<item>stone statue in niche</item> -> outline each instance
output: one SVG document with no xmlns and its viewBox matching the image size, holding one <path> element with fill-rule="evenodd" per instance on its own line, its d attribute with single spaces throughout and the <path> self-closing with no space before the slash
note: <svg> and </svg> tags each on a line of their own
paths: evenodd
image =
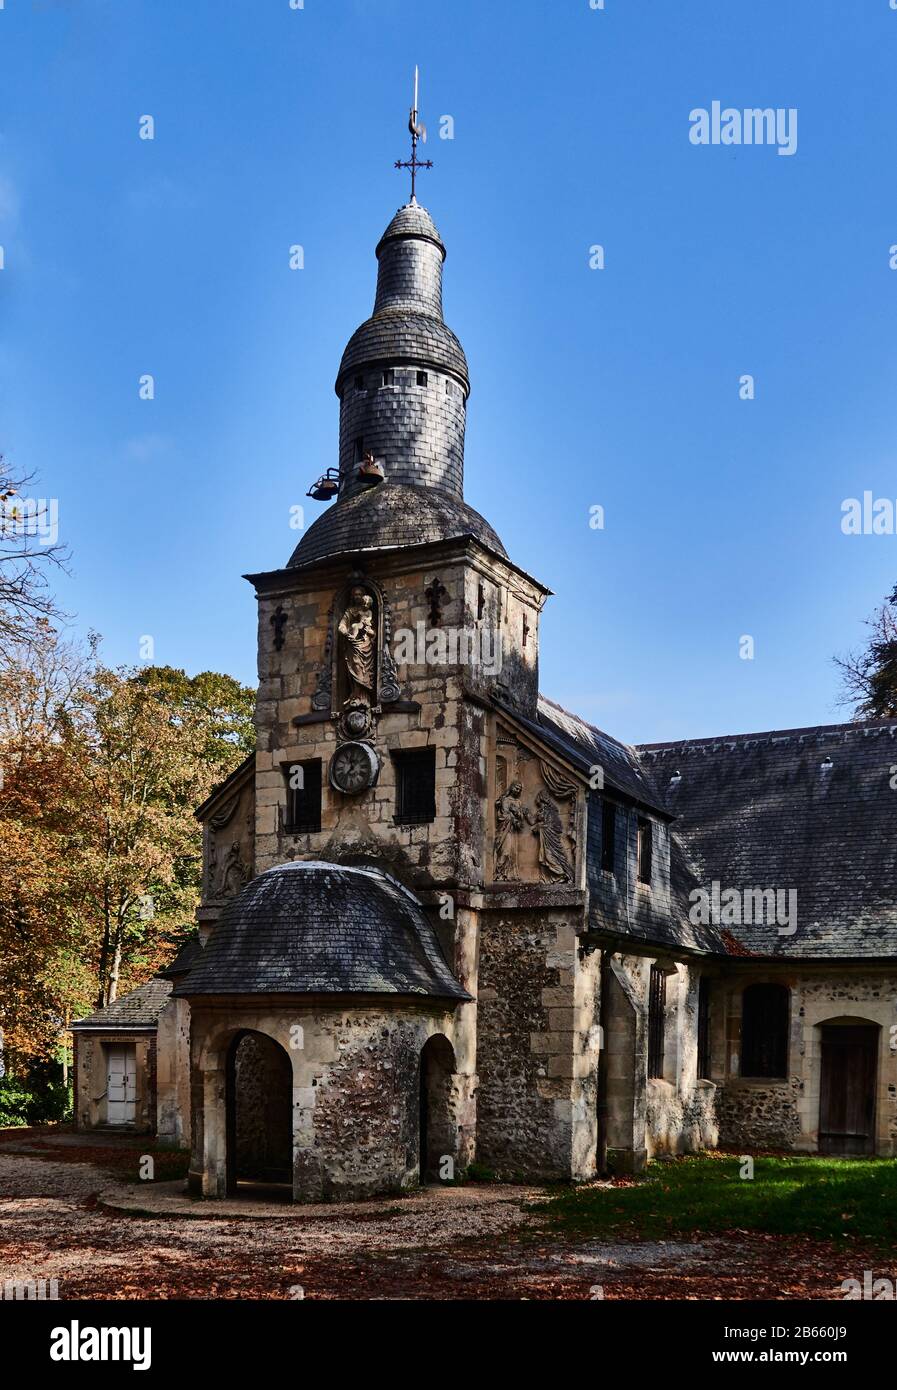
<svg viewBox="0 0 897 1390">
<path fill-rule="evenodd" d="M 518 853 L 518 834 L 524 824 L 525 810 L 521 802 L 522 784 L 515 780 L 496 800 L 496 823 L 494 853 L 496 880 L 513 881 L 519 880 Z"/>
<path fill-rule="evenodd" d="M 351 590 L 349 602 L 337 626 L 341 641 L 343 666 L 348 679 L 348 693 L 343 705 L 372 706 L 376 700 L 376 665 L 377 627 L 373 597 L 358 586 Z"/>
<path fill-rule="evenodd" d="M 312 711 L 329 711 L 344 739 L 370 736 L 383 706 L 399 700 L 401 695 L 395 659 L 390 651 L 391 615 L 388 601 L 375 584 L 357 570 L 349 575 L 348 598 L 345 590 L 335 595 L 329 613 L 322 663 L 317 672 L 315 689 L 311 701 Z"/>
</svg>

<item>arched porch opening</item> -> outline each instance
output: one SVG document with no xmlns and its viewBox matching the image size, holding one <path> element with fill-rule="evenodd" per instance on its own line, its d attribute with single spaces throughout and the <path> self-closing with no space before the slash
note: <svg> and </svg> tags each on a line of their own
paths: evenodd
<svg viewBox="0 0 897 1390">
<path fill-rule="evenodd" d="M 437 1033 L 427 1041 L 420 1054 L 419 1085 L 419 1170 L 421 1183 L 443 1180 L 449 1175 L 444 1160 L 450 1159 L 453 1166 L 457 1159 L 457 1130 L 452 1101 L 452 1083 L 456 1065 L 454 1051 L 446 1036 Z M 453 1167 L 450 1176 L 455 1175 Z"/>
<path fill-rule="evenodd" d="M 226 1066 L 226 1190 L 228 1195 L 291 1200 L 293 1175 L 292 1096 L 293 1080 L 291 1059 L 285 1049 L 268 1035 L 250 1030 L 242 1030 L 233 1037 L 228 1048 Z"/>
</svg>

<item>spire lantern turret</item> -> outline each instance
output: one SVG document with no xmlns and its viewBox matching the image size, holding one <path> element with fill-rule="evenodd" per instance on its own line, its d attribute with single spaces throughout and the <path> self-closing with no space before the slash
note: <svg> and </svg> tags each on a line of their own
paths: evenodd
<svg viewBox="0 0 897 1390">
<path fill-rule="evenodd" d="M 366 485 L 357 467 L 367 452 L 382 462 L 385 479 L 443 490 L 462 498 L 466 404 L 470 389 L 467 362 L 459 340 L 443 321 L 442 272 L 446 253 L 444 243 L 428 211 L 415 202 L 400 207 L 377 244 L 378 274 L 373 314 L 349 339 L 335 383 L 340 402 L 340 498 L 350 495 Z"/>
<path fill-rule="evenodd" d="M 463 500 L 464 444 L 470 380 L 464 350 L 443 318 L 442 279 L 446 248 L 429 212 L 416 201 L 416 170 L 432 166 L 416 160 L 417 142 L 426 136 L 418 117 L 416 91 L 409 124 L 412 136 L 412 161 L 396 163 L 412 173 L 412 198 L 395 213 L 376 246 L 378 273 L 373 313 L 349 338 L 334 385 L 340 401 L 339 467 L 327 469 L 308 494 L 322 501 L 339 494 L 336 502 L 307 531 L 290 560 L 290 566 L 308 566 L 336 556 L 429 543 L 454 537 L 475 537 L 495 553 L 504 554 L 502 543 L 489 524 Z"/>
</svg>

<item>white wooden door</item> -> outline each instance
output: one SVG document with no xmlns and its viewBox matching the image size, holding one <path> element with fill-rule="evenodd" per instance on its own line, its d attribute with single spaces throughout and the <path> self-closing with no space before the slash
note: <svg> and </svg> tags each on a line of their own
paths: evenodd
<svg viewBox="0 0 897 1390">
<path fill-rule="evenodd" d="M 109 1124 L 122 1125 L 135 1123 L 136 1079 L 136 1051 L 134 1045 L 113 1045 L 108 1048 L 107 1099 L 107 1120 Z"/>
</svg>

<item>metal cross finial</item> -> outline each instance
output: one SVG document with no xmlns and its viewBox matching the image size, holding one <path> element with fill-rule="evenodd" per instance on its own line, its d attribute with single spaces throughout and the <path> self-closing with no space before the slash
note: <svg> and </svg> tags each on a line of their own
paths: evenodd
<svg viewBox="0 0 897 1390">
<path fill-rule="evenodd" d="M 411 173 L 411 203 L 416 202 L 416 174 L 418 169 L 430 169 L 434 166 L 431 160 L 419 161 L 416 156 L 418 140 L 426 141 L 427 133 L 425 125 L 418 120 L 419 71 L 416 65 L 414 81 L 414 97 L 409 119 L 409 131 L 411 135 L 412 143 L 411 159 L 407 161 L 396 161 L 394 167 L 398 169 L 409 169 Z"/>
</svg>

